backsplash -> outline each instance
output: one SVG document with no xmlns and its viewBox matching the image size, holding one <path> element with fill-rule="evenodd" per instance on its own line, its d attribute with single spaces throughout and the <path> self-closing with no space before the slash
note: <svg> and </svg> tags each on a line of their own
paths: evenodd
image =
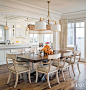
<svg viewBox="0 0 86 90">
<path fill-rule="evenodd" d="M 12 38 L 12 43 L 15 43 L 13 44 L 18 43 L 29 43 L 29 39 L 27 38 Z"/>
</svg>

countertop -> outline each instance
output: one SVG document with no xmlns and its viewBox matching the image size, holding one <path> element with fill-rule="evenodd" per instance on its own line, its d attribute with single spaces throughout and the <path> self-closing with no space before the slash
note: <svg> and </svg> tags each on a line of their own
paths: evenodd
<svg viewBox="0 0 86 90">
<path fill-rule="evenodd" d="M 33 47 L 38 47 L 38 45 L 33 45 L 28 43 L 25 43 L 21 44 L 7 44 L 9 45 L 5 44 L 0 44 L 0 49 L 9 49 L 16 48 L 20 48 Z"/>
</svg>

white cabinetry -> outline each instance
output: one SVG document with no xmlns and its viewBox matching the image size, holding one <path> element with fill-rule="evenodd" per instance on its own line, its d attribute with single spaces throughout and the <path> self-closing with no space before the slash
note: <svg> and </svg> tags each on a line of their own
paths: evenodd
<svg viewBox="0 0 86 90">
<path fill-rule="evenodd" d="M 4 55 L 5 51 L 6 50 L 0 50 L 0 63 L 4 61 L 5 57 L 5 53 Z"/>
<path fill-rule="evenodd" d="M 16 25 L 16 37 L 25 37 L 25 26 L 23 25 Z"/>
<path fill-rule="evenodd" d="M 10 50 L 0 50 L 0 65 L 5 64 L 6 64 L 6 53 L 10 53 Z"/>
</svg>

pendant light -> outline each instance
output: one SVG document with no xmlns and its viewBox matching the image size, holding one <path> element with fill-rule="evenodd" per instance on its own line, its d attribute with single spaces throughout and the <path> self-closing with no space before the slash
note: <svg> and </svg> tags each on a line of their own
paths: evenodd
<svg viewBox="0 0 86 90">
<path fill-rule="evenodd" d="M 42 21 L 41 21 L 41 17 L 40 20 L 40 21 L 36 22 L 35 23 L 35 30 L 46 30 L 46 22 Z"/>
<path fill-rule="evenodd" d="M 57 24 L 55 20 L 55 24 L 51 25 L 51 31 L 56 32 L 60 32 L 61 30 L 61 25 Z"/>
<path fill-rule="evenodd" d="M 3 28 L 6 30 L 10 29 L 9 28 L 7 25 L 7 14 L 6 16 L 6 26 Z"/>
<path fill-rule="evenodd" d="M 26 31 L 29 31 L 28 24 L 28 17 L 27 19 L 27 24 Z"/>
</svg>

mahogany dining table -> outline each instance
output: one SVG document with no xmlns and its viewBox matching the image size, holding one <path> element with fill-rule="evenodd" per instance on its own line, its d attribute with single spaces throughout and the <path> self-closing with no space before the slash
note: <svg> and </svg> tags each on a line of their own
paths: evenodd
<svg viewBox="0 0 86 90">
<path fill-rule="evenodd" d="M 43 61 L 48 60 L 48 55 L 43 55 L 39 54 L 41 55 L 37 54 L 33 53 L 34 54 L 30 54 L 30 52 L 26 53 L 25 53 L 17 55 L 17 57 L 18 61 L 25 62 L 30 62 L 35 63 Z M 56 54 L 61 53 L 61 57 L 63 57 L 63 53 L 71 52 L 73 50 L 55 50 L 54 54 Z"/>
</svg>

